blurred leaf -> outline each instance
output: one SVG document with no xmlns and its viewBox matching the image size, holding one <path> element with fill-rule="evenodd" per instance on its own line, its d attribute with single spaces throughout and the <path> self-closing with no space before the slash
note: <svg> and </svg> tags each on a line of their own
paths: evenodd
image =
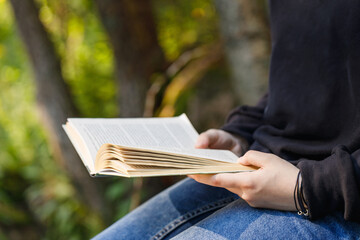
<svg viewBox="0 0 360 240">
<path fill-rule="evenodd" d="M 165 52 L 167 58 L 171 61 L 175 60 L 182 52 L 196 45 L 207 44 L 216 41 L 218 34 L 216 13 L 211 0 L 197 0 L 189 1 L 175 0 L 171 1 L 165 0 L 154 0 L 155 12 L 156 12 L 159 37 L 159 41 Z"/>
</svg>

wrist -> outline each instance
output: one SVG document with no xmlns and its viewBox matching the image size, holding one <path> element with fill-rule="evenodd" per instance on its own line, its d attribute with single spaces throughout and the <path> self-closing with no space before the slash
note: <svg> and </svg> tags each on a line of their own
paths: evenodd
<svg viewBox="0 0 360 240">
<path fill-rule="evenodd" d="M 304 215 L 302 216 L 308 217 L 309 215 L 308 205 L 304 195 L 304 193 L 302 184 L 302 180 L 301 173 L 299 170 L 297 177 L 297 179 L 294 190 L 294 200 L 295 206 L 297 210 L 299 215 Z"/>
</svg>

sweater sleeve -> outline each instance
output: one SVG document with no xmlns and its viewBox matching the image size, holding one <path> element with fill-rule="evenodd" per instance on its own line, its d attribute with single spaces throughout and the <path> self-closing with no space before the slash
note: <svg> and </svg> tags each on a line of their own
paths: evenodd
<svg viewBox="0 0 360 240">
<path fill-rule="evenodd" d="M 359 173 L 360 159 L 360 149 L 350 154 L 349 150 L 343 146 L 338 146 L 333 149 L 331 156 L 321 161 L 302 160 L 297 165 L 301 172 L 305 197 L 307 201 L 311 219 L 316 219 L 326 215 L 335 211 L 342 211 L 346 220 L 360 221 L 360 194 L 359 187 L 360 177 Z"/>
<path fill-rule="evenodd" d="M 267 105 L 268 93 L 266 95 L 262 97 L 256 106 L 241 106 L 233 110 L 229 115 L 227 119 L 226 123 L 221 129 L 230 133 L 238 135 L 246 139 L 250 145 L 254 141 L 252 137 L 253 134 L 256 129 L 263 124 L 263 117 L 265 109 Z"/>
</svg>

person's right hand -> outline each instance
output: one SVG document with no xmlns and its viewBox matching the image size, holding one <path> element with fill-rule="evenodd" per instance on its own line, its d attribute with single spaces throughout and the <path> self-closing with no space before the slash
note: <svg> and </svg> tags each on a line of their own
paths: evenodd
<svg viewBox="0 0 360 240">
<path fill-rule="evenodd" d="M 222 149 L 229 150 L 236 154 L 237 156 L 241 156 L 242 155 L 246 152 L 248 148 L 248 145 L 247 140 L 239 136 L 234 135 L 222 130 L 216 129 L 210 129 L 200 134 L 196 142 L 195 147 L 205 149 L 203 148 L 218 149 Z"/>
</svg>

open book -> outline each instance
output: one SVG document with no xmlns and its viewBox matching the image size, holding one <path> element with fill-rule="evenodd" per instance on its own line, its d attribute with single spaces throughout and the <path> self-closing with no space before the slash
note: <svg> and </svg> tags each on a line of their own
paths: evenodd
<svg viewBox="0 0 360 240">
<path fill-rule="evenodd" d="M 88 118 L 70 118 L 67 123 L 63 126 L 72 143 L 80 156 L 84 164 L 92 176 L 99 176 L 108 175 L 130 177 L 161 176 L 170 175 L 204 174 L 228 172 L 250 171 L 255 169 L 248 166 L 244 166 L 237 163 L 238 157 L 230 151 L 224 150 L 200 149 L 195 149 L 194 147 L 198 134 L 184 113 L 181 116 L 168 118 L 128 118 L 106 119 L 96 118 L 92 119 Z"/>
</svg>

